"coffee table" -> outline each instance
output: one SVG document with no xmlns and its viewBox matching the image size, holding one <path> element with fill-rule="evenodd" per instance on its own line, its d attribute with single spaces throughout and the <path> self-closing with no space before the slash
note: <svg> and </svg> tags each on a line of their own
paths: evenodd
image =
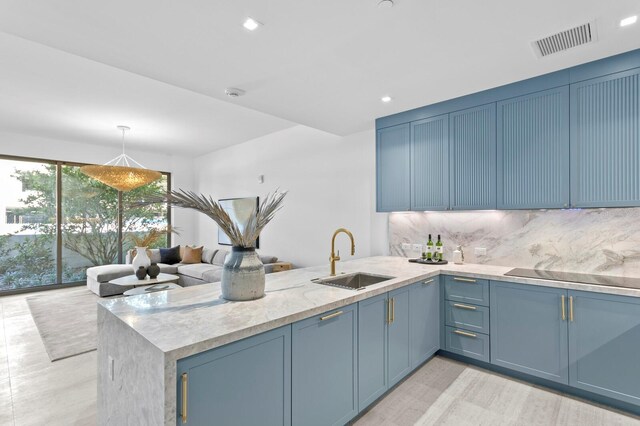
<svg viewBox="0 0 640 426">
<path fill-rule="evenodd" d="M 148 277 L 140 281 L 135 275 L 130 275 L 109 281 L 110 284 L 112 284 L 129 287 L 132 286 L 135 288 L 125 291 L 123 295 L 140 294 L 145 293 L 144 291 L 133 293 L 133 290 L 139 290 L 135 287 L 145 287 L 160 284 L 166 284 L 173 283 L 176 287 L 167 288 L 167 290 L 179 287 L 176 283 L 178 282 L 180 276 L 164 273 L 160 273 L 156 278 L 152 279 Z"/>
</svg>

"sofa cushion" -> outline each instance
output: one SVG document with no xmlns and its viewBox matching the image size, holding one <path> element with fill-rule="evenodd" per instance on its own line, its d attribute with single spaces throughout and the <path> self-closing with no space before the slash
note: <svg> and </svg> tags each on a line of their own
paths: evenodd
<svg viewBox="0 0 640 426">
<path fill-rule="evenodd" d="M 149 249 L 148 252 L 150 252 L 150 256 L 151 263 L 161 263 L 161 259 L 160 250 L 156 248 L 157 249 Z"/>
<path fill-rule="evenodd" d="M 203 274 L 203 280 L 209 283 L 217 282 L 221 281 L 221 276 L 223 268 L 218 266 L 214 266 L 213 268 L 207 271 Z"/>
<path fill-rule="evenodd" d="M 192 264 L 201 263 L 202 254 L 203 246 L 197 247 L 185 246 L 183 251 L 181 263 L 186 264 Z"/>
<path fill-rule="evenodd" d="M 129 275 L 133 275 L 134 271 L 131 265 L 114 264 L 112 265 L 104 265 L 91 267 L 87 269 L 87 276 L 100 283 L 106 282 Z"/>
<path fill-rule="evenodd" d="M 162 273 L 173 274 L 177 274 L 178 272 L 178 266 L 181 264 L 175 264 L 171 265 L 160 263 L 156 264 L 160 267 L 160 272 Z"/>
<path fill-rule="evenodd" d="M 218 250 L 215 254 L 211 263 L 215 265 L 221 266 L 225 264 L 224 263 L 226 257 L 229 252 L 225 250 Z"/>
<path fill-rule="evenodd" d="M 180 251 L 180 246 L 176 246 L 171 248 L 160 248 L 159 251 L 160 251 L 161 263 L 169 264 L 173 264 L 181 262 Z"/>
<path fill-rule="evenodd" d="M 215 267 L 210 264 L 198 263 L 196 264 L 180 264 L 177 269 L 179 274 L 185 275 L 191 277 L 199 279 L 203 279 L 204 273 Z"/>
<path fill-rule="evenodd" d="M 204 263 L 208 263 L 211 264 L 215 255 L 218 250 L 216 249 L 212 249 L 204 247 L 202 253 L 201 261 Z"/>
<path fill-rule="evenodd" d="M 277 257 L 268 255 L 259 255 L 260 259 L 263 264 L 267 264 L 276 263 L 278 259 Z"/>
</svg>

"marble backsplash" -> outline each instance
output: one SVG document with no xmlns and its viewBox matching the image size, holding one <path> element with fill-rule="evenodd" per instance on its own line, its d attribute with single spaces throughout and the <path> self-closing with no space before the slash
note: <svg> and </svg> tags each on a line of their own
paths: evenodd
<svg viewBox="0 0 640 426">
<path fill-rule="evenodd" d="M 402 249 L 402 243 L 416 243 L 425 244 L 431 232 L 434 242 L 440 233 L 445 246 L 444 258 L 450 260 L 456 245 L 463 245 L 466 263 L 473 263 L 577 272 L 609 273 L 615 275 L 640 275 L 640 208 L 618 208 L 611 209 L 532 210 L 516 211 L 419 212 L 411 213 L 390 213 L 389 218 L 389 246 L 391 255 L 410 257 L 418 257 L 418 252 Z M 487 248 L 486 256 L 476 256 L 474 248 Z"/>
</svg>

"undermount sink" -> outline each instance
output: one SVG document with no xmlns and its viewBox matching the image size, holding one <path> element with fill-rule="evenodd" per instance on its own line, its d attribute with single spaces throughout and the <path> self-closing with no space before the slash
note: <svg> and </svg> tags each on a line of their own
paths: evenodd
<svg viewBox="0 0 640 426">
<path fill-rule="evenodd" d="M 321 278 L 313 279 L 312 282 L 346 289 L 361 290 L 368 286 L 396 278 L 394 277 L 372 274 L 357 272 L 358 273 L 344 274 Z"/>
</svg>

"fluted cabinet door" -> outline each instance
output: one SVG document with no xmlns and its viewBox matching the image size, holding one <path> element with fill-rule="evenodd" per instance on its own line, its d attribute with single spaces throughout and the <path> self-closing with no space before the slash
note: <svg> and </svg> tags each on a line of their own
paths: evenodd
<svg viewBox="0 0 640 426">
<path fill-rule="evenodd" d="M 574 207 L 636 206 L 640 204 L 640 68 L 590 80 L 571 85 L 571 202 Z"/>
<path fill-rule="evenodd" d="M 376 162 L 377 206 L 377 212 L 406 211 L 410 210 L 410 126 L 409 123 L 377 130 Z"/>
<path fill-rule="evenodd" d="M 496 104 L 492 103 L 478 107 L 451 113 L 449 118 L 450 126 L 449 138 L 450 148 L 450 204 L 452 209 L 496 209 Z"/>
<path fill-rule="evenodd" d="M 497 105 L 497 162 L 498 166 L 497 183 L 498 209 L 558 208 L 569 207 L 569 85 L 557 88 L 500 102 Z"/>
<path fill-rule="evenodd" d="M 411 209 L 419 211 L 430 210 L 446 210 L 449 206 L 449 184 L 448 167 L 449 163 L 448 142 L 448 114 L 415 122 L 411 126 L 411 158 L 412 162 L 411 175 L 411 186 L 412 190 Z"/>
</svg>

